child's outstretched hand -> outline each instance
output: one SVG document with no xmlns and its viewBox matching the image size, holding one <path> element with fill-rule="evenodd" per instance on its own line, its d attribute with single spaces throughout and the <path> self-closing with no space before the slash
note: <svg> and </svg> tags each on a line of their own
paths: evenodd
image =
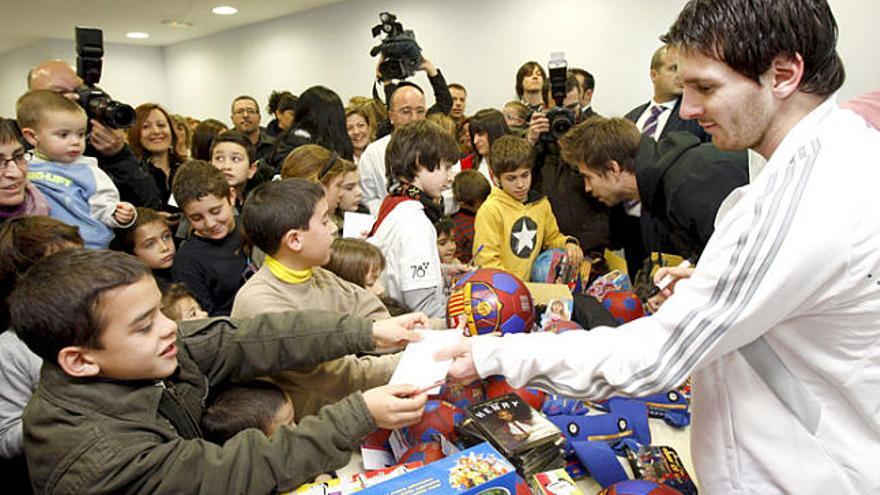
<svg viewBox="0 0 880 495">
<path fill-rule="evenodd" d="M 467 382 L 480 378 L 474 362 L 471 347 L 474 339 L 487 337 L 470 337 L 461 340 L 460 342 L 453 346 L 437 351 L 433 357 L 437 361 L 453 360 L 448 375 L 456 379 Z"/>
<path fill-rule="evenodd" d="M 136 212 L 134 207 L 131 203 L 125 202 L 119 202 L 116 206 L 114 213 L 114 219 L 122 225 L 127 225 L 134 220 Z"/>
<path fill-rule="evenodd" d="M 378 427 L 388 429 L 396 429 L 417 423 L 421 418 L 427 399 L 427 393 L 419 393 L 415 386 L 398 384 L 399 385 L 386 385 L 365 391 L 363 395 L 368 409 Z"/>
<path fill-rule="evenodd" d="M 421 340 L 421 336 L 414 330 L 417 328 L 427 328 L 429 324 L 429 318 L 423 313 L 418 312 L 416 313 L 411 313 L 375 322 L 373 325 L 373 340 L 377 351 L 396 349 L 405 346 L 408 342 Z"/>
<path fill-rule="evenodd" d="M 566 246 L 566 251 L 568 259 L 569 266 L 573 267 L 578 268 L 583 260 L 584 256 L 581 248 L 578 244 L 572 243 L 568 243 Z"/>
</svg>

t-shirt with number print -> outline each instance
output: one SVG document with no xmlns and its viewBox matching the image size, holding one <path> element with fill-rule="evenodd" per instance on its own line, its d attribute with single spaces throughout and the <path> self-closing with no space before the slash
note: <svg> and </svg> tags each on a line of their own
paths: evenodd
<svg viewBox="0 0 880 495">
<path fill-rule="evenodd" d="M 431 317 L 444 317 L 446 303 L 443 291 L 443 279 L 438 250 L 436 244 L 436 231 L 424 212 L 423 207 L 418 201 L 402 201 L 386 217 L 369 241 L 381 250 L 386 259 L 386 268 L 381 277 L 389 296 L 408 305 L 414 310 L 423 311 Z M 430 298 L 419 297 L 420 304 L 413 306 L 413 294 L 417 291 L 422 295 L 427 291 L 431 291 Z"/>
</svg>

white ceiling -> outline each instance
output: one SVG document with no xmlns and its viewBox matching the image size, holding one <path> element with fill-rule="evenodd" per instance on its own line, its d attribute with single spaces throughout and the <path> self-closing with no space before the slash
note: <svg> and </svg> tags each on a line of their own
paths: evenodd
<svg viewBox="0 0 880 495">
<path fill-rule="evenodd" d="M 0 53 L 46 38 L 73 40 L 74 26 L 79 25 L 103 28 L 105 42 L 127 43 L 137 45 L 164 46 L 222 31 L 338 2 L 344 0 L 0 0 L 3 21 L 0 30 Z M 227 5 L 235 7 L 239 10 L 238 14 L 230 16 L 212 15 L 211 8 L 219 5 Z M 132 40 L 125 37 L 125 32 L 140 31 L 149 33 L 151 38 L 144 40 Z M 176 28 L 163 25 L 165 19 L 193 23 L 192 28 Z"/>
</svg>

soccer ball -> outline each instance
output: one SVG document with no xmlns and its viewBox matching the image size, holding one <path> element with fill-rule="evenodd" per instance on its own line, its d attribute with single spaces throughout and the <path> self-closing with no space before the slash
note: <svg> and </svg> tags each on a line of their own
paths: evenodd
<svg viewBox="0 0 880 495">
<path fill-rule="evenodd" d="M 461 321 L 465 322 L 464 335 L 469 336 L 492 333 L 496 334 L 530 332 L 535 321 L 534 304 L 529 291 L 523 282 L 513 275 L 496 269 L 480 269 L 463 276 L 454 286 L 447 305 L 447 324 L 452 328 L 457 327 Z"/>
<path fill-rule="evenodd" d="M 584 330 L 582 326 L 577 323 L 573 321 L 563 320 L 547 323 L 544 327 L 544 332 L 550 332 L 558 334 L 573 330 Z"/>
<path fill-rule="evenodd" d="M 415 445 L 408 449 L 398 460 L 399 464 L 421 461 L 426 465 L 445 457 L 440 442 L 427 442 Z"/>
<path fill-rule="evenodd" d="M 602 301 L 603 306 L 608 310 L 615 319 L 622 323 L 626 323 L 645 315 L 645 311 L 642 303 L 636 294 L 631 291 L 622 290 L 624 291 L 613 291 L 606 294 Z"/>
<path fill-rule="evenodd" d="M 679 491 L 666 485 L 655 483 L 657 482 L 642 479 L 622 481 L 609 486 L 598 493 L 597 495 L 683 495 Z"/>
<path fill-rule="evenodd" d="M 459 408 L 447 402 L 440 400 L 429 400 L 426 404 L 421 420 L 416 424 L 400 429 L 409 446 L 440 440 L 438 436 L 442 435 L 450 441 L 455 441 L 457 435 L 455 428 L 464 418 L 464 412 Z"/>
<path fill-rule="evenodd" d="M 468 384 L 465 384 L 458 380 L 450 379 L 444 383 L 439 392 L 439 398 L 464 410 L 471 405 L 486 400 L 486 392 L 484 384 L 482 380 L 477 379 Z"/>
<path fill-rule="evenodd" d="M 540 412 L 547 394 L 536 389 L 524 388 L 517 389 L 512 387 L 503 376 L 494 375 L 485 379 L 487 399 L 491 399 L 505 395 L 509 393 L 515 393 L 532 407 Z"/>
</svg>

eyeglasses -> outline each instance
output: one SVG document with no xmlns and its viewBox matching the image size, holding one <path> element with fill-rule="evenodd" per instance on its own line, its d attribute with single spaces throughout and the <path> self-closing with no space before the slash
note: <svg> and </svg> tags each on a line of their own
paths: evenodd
<svg viewBox="0 0 880 495">
<path fill-rule="evenodd" d="M 244 108 L 235 109 L 234 114 L 237 115 L 249 114 L 258 115 L 260 110 L 246 107 Z"/>
<path fill-rule="evenodd" d="M 20 169 L 24 168 L 33 157 L 33 153 L 30 151 L 20 151 L 13 154 L 11 158 L 4 158 L 0 157 L 0 172 L 6 172 L 10 164 L 13 163 Z"/>
</svg>

